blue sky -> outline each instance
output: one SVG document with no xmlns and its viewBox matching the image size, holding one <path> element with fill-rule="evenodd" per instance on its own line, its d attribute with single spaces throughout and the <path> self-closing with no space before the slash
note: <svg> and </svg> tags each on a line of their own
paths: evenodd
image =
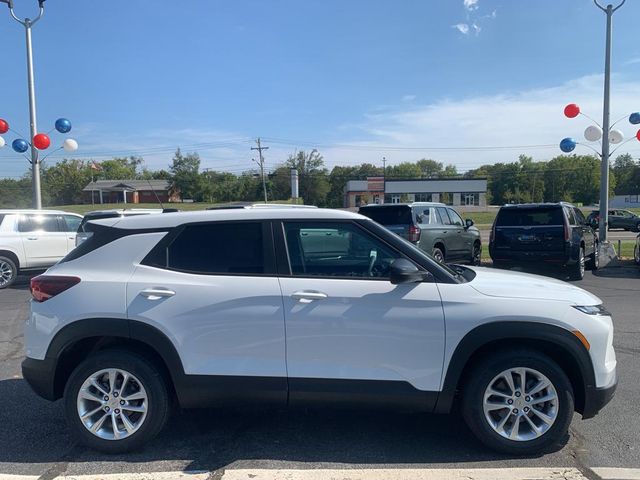
<svg viewBox="0 0 640 480">
<path fill-rule="evenodd" d="M 601 118 L 601 103 L 605 16 L 588 0 L 401 0 L 263 0 L 115 1 L 47 0 L 44 18 L 33 28 L 39 131 L 49 131 L 56 117 L 65 116 L 74 122 L 73 136 L 81 143 L 77 156 L 99 160 L 115 155 L 141 154 L 150 168 L 166 168 L 176 147 L 200 153 L 204 167 L 238 172 L 252 167 L 252 139 L 260 135 L 270 148 L 266 155 L 267 166 L 274 167 L 297 149 L 319 148 L 328 165 L 380 162 L 383 155 L 392 163 L 425 157 L 456 164 L 461 172 L 487 162 L 515 160 L 521 152 L 543 160 L 560 153 L 555 146 L 563 136 L 579 137 L 588 123 L 585 119 L 567 120 L 562 115 L 563 104 L 576 101 L 592 116 Z M 629 0 L 614 18 L 613 117 L 640 109 L 640 45 L 635 34 L 640 13 L 640 2 Z M 0 36 L 3 62 L 0 113 L 17 131 L 28 131 L 24 38 L 23 28 L 10 19 L 6 6 L 0 4 Z M 28 163 L 7 147 L 0 151 L 0 176 L 20 176 Z M 14 0 L 17 13 L 22 17 L 35 14 L 36 0 Z M 533 146 L 537 147 L 472 150 L 476 147 Z M 629 142 L 627 150 L 639 156 L 640 144 Z M 621 126 L 627 137 L 636 133 L 628 124 Z M 61 144 L 63 137 L 54 135 L 54 144 Z M 8 143 L 16 136 L 6 134 Z"/>
</svg>

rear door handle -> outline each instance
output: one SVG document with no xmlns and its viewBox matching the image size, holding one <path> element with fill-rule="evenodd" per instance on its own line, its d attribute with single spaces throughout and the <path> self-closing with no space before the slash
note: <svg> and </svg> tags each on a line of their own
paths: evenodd
<svg viewBox="0 0 640 480">
<path fill-rule="evenodd" d="M 158 300 L 162 298 L 170 297 L 175 295 L 175 291 L 170 290 L 166 289 L 162 289 L 158 288 L 158 289 L 151 288 L 149 289 L 145 289 L 139 293 L 150 300 Z"/>
<path fill-rule="evenodd" d="M 27 237 L 27 240 L 38 240 L 38 237 Z"/>
<path fill-rule="evenodd" d="M 322 292 L 314 291 L 297 291 L 292 294 L 291 297 L 297 300 L 301 303 L 310 303 L 316 300 L 322 300 L 328 298 L 328 295 Z"/>
</svg>

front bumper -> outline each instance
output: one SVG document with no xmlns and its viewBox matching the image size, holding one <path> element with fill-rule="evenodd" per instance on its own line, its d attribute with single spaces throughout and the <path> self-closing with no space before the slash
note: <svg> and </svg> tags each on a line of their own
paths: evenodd
<svg viewBox="0 0 640 480">
<path fill-rule="evenodd" d="M 585 402 L 582 414 L 582 418 L 585 419 L 593 418 L 602 408 L 610 402 L 614 395 L 617 387 L 617 377 L 608 387 L 599 388 L 588 386 L 585 392 Z"/>
<path fill-rule="evenodd" d="M 22 363 L 22 373 L 23 377 L 34 391 L 37 394 L 43 398 L 53 401 L 61 396 L 56 394 L 55 387 L 55 362 L 50 359 L 38 360 L 27 357 Z"/>
</svg>

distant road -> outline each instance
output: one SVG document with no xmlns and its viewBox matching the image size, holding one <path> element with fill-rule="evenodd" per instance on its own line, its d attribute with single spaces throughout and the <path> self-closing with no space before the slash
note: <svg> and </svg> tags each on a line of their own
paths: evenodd
<svg viewBox="0 0 640 480">
<path fill-rule="evenodd" d="M 634 240 L 637 236 L 639 232 L 631 232 L 618 230 L 608 231 L 608 237 L 611 242 L 616 242 L 619 240 Z M 480 228 L 481 236 L 481 240 L 483 244 L 488 244 L 489 240 L 490 226 L 482 226 L 478 228 Z"/>
</svg>

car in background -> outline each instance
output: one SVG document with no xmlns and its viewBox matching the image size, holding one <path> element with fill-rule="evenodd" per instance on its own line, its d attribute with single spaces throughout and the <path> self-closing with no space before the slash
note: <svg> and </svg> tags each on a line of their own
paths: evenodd
<svg viewBox="0 0 640 480">
<path fill-rule="evenodd" d="M 91 234 L 90 232 L 85 232 L 84 228 L 87 222 L 94 220 L 97 220 L 120 217 L 120 218 L 139 215 L 155 214 L 162 213 L 177 212 L 177 209 L 164 209 L 160 208 L 156 209 L 134 209 L 117 209 L 99 210 L 87 212 L 78 226 L 75 241 L 75 246 L 77 246 L 84 242 Z"/>
<path fill-rule="evenodd" d="M 68 254 L 75 246 L 76 231 L 82 220 L 82 216 L 72 213 L 54 210 L 26 210 L 0 210 L 0 289 L 6 288 L 13 284 L 18 274 L 24 271 L 45 269 L 51 266 Z"/>
<path fill-rule="evenodd" d="M 628 210 L 613 209 L 608 211 L 608 229 L 623 229 L 629 231 L 640 232 L 640 216 Z M 595 229 L 598 228 L 600 211 L 598 210 L 592 210 L 587 219 L 588 223 Z"/>
<path fill-rule="evenodd" d="M 392 204 L 370 205 L 360 207 L 359 213 L 375 221 L 395 233 L 406 239 L 434 257 L 439 263 L 449 263 L 456 262 L 476 265 L 480 264 L 482 248 L 480 233 L 469 218 L 465 222 L 453 208 L 442 203 L 432 202 L 415 202 L 404 204 Z"/>
<path fill-rule="evenodd" d="M 585 268 L 597 269 L 599 265 L 599 253 L 597 236 L 585 218 L 580 209 L 568 203 L 554 203 L 526 204 L 506 205 L 501 207 L 494 221 L 490 235 L 489 251 L 495 267 L 506 268 L 513 266 L 554 265 L 566 269 L 571 279 L 580 280 L 584 277 Z"/>
</svg>

